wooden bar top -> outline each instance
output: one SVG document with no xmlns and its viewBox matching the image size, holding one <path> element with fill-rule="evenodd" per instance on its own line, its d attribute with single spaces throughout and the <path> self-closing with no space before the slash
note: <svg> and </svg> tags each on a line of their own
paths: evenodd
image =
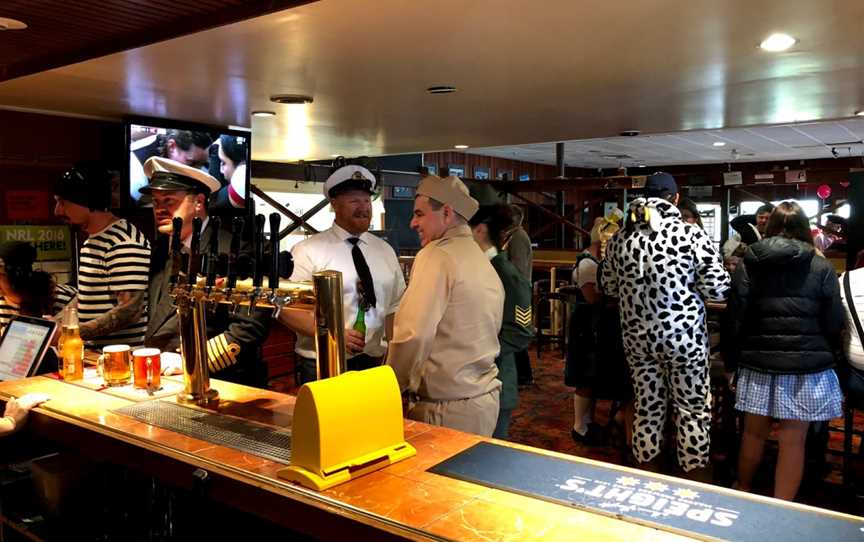
<svg viewBox="0 0 864 542">
<path fill-rule="evenodd" d="M 301 531 L 326 539 L 328 522 L 321 517 L 350 522 L 382 534 L 364 539 L 454 540 L 467 541 L 539 540 L 548 541 L 566 540 L 677 541 L 691 538 L 639 524 L 432 474 L 427 469 L 486 438 L 406 420 L 405 437 L 417 450 L 417 456 L 320 493 L 280 480 L 275 473 L 285 465 L 156 427 L 110 412 L 132 402 L 45 376 L 0 383 L 0 399 L 35 392 L 48 394 L 52 400 L 32 411 L 27 426 L 36 436 L 60 439 L 58 428 L 72 426 L 84 430 L 81 441 L 99 438 L 118 441 L 150 455 L 201 468 L 249 488 L 286 507 L 304 505 L 311 513 L 302 515 L 315 525 L 302 525 Z M 219 412 L 282 427 L 291 427 L 295 397 L 214 380 L 212 384 L 220 393 Z M 587 459 L 496 441 L 501 444 L 578 461 L 599 464 Z M 270 519 L 279 518 L 279 507 L 267 511 Z M 239 501 L 243 498 L 235 491 L 230 494 Z M 294 517 L 292 528 L 301 526 Z M 615 466 L 625 474 L 630 469 Z M 123 458 L 111 458 L 122 464 Z"/>
</svg>

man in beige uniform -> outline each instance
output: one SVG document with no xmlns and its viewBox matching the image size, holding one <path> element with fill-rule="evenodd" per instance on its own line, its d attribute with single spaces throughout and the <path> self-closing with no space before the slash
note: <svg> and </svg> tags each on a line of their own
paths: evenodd
<svg viewBox="0 0 864 542">
<path fill-rule="evenodd" d="M 388 363 L 395 371 L 402 391 L 407 392 L 409 400 L 408 418 L 487 436 L 492 436 L 498 416 L 501 383 L 496 377 L 498 372 L 494 361 L 499 352 L 498 334 L 502 324 L 504 293 L 500 279 L 488 259 L 473 239 L 467 220 L 477 211 L 478 203 L 469 194 L 467 187 L 456 177 L 441 178 L 431 175 L 423 179 L 417 189 L 411 227 L 419 232 L 422 248 L 415 259 L 409 283 L 395 317 L 394 336 L 389 344 Z"/>
</svg>

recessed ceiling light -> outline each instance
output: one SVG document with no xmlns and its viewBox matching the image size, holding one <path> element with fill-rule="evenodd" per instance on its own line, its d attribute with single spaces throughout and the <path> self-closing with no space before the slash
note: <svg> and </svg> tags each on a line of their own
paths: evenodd
<svg viewBox="0 0 864 542">
<path fill-rule="evenodd" d="M 313 98 L 307 95 L 293 94 L 281 94 L 279 95 L 274 95 L 270 97 L 270 100 L 276 103 L 285 104 L 308 104 L 313 102 Z"/>
<path fill-rule="evenodd" d="M 860 116 L 864 117 L 864 110 L 859 110 L 854 113 L 856 116 Z"/>
<path fill-rule="evenodd" d="M 444 94 L 453 93 L 457 91 L 456 87 L 448 85 L 441 85 L 439 86 L 433 86 L 426 89 L 429 94 Z"/>
<path fill-rule="evenodd" d="M 277 114 L 273 111 L 265 110 L 257 110 L 251 112 L 251 115 L 257 117 L 269 117 L 274 116 Z"/>
<path fill-rule="evenodd" d="M 639 135 L 641 131 L 637 130 L 625 130 L 620 133 L 621 136 L 630 137 L 634 137 Z"/>
<path fill-rule="evenodd" d="M 27 28 L 27 24 L 19 20 L 8 18 L 4 18 L 0 17 L 0 31 L 7 30 L 21 30 Z"/>
<path fill-rule="evenodd" d="M 781 33 L 775 33 L 764 39 L 760 44 L 760 48 L 770 52 L 781 52 L 787 50 L 797 43 L 798 40 L 787 34 Z"/>
<path fill-rule="evenodd" d="M 714 148 L 715 147 L 722 147 L 726 145 L 726 143 L 721 141 L 717 141 L 713 143 Z"/>
<path fill-rule="evenodd" d="M 454 148 L 457 149 L 466 149 L 470 147 L 468 145 L 460 144 L 458 144 L 458 145 L 454 145 Z"/>
</svg>

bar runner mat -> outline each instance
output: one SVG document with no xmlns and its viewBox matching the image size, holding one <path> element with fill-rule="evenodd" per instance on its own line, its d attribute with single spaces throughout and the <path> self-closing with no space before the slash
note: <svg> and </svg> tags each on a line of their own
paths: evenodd
<svg viewBox="0 0 864 542">
<path fill-rule="evenodd" d="M 281 429 L 231 416 L 201 410 L 165 401 L 152 401 L 145 403 L 134 404 L 114 410 L 115 413 L 130 417 L 145 423 L 218 445 L 229 447 L 249 454 L 259 456 L 279 463 L 290 464 L 291 454 L 291 432 Z"/>
<path fill-rule="evenodd" d="M 502 446 L 485 442 L 481 442 L 430 468 L 429 472 L 527 496 L 653 526 L 665 530 L 703 538 L 749 542 L 765 542 L 766 538 L 785 542 L 842 541 L 864 541 L 864 518 L 851 518 L 822 511 L 751 499 L 685 483 L 677 484 L 654 478 Z"/>
</svg>

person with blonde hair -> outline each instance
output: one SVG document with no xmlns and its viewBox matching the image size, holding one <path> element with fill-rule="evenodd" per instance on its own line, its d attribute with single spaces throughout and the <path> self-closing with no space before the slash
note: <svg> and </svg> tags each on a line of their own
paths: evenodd
<svg viewBox="0 0 864 542">
<path fill-rule="evenodd" d="M 616 306 L 607 304 L 598 284 L 598 266 L 604 255 L 607 243 L 619 229 L 618 220 L 622 213 L 617 208 L 608 215 L 596 219 L 590 233 L 590 246 L 578 256 L 572 279 L 578 290 L 569 326 L 570 344 L 579 346 L 568 349 L 565 370 L 565 385 L 575 388 L 573 397 L 574 419 L 571 436 L 578 443 L 588 445 L 602 445 L 606 441 L 605 429 L 592 421 L 596 398 L 607 398 L 628 403 L 632 395 L 626 363 L 623 353 Z"/>
</svg>

